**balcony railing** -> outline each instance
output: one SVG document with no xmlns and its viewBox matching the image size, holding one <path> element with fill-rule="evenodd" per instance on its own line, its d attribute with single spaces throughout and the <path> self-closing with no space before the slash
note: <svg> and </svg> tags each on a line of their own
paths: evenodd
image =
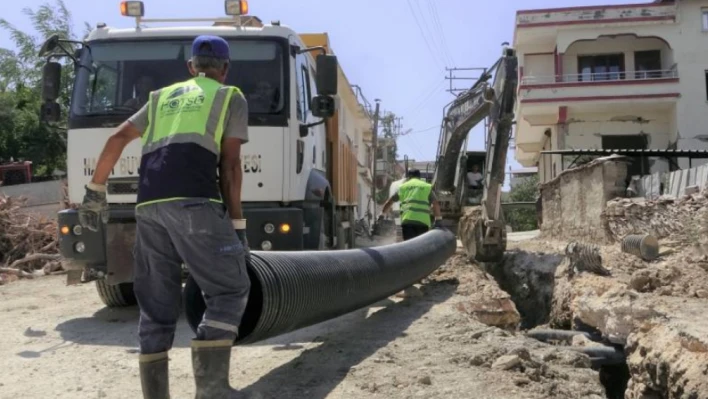
<svg viewBox="0 0 708 399">
<path fill-rule="evenodd" d="M 590 84 L 601 82 L 647 81 L 678 78 L 678 72 L 675 67 L 667 70 L 635 71 L 613 72 L 591 73 L 572 74 L 537 76 L 523 76 L 520 83 L 522 85 L 548 85 L 574 83 L 581 84 L 585 83 Z"/>
</svg>

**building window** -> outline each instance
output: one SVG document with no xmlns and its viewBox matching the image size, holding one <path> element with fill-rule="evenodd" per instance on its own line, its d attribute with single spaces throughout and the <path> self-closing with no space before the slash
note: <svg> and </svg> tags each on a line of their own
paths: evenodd
<svg viewBox="0 0 708 399">
<path fill-rule="evenodd" d="M 702 9 L 702 27 L 703 31 L 708 31 L 708 9 Z"/>
<path fill-rule="evenodd" d="M 662 77 L 661 54 L 661 50 L 651 50 L 647 51 L 637 51 L 634 53 L 635 69 L 635 79 L 641 79 L 660 78 Z"/>
<path fill-rule="evenodd" d="M 616 54 L 597 55 L 587 56 L 578 56 L 578 65 L 579 81 L 599 81 L 624 79 L 625 66 L 623 52 Z"/>
</svg>

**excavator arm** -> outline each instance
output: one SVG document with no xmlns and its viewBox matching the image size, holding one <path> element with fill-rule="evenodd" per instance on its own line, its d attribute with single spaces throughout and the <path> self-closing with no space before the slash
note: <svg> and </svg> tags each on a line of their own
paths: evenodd
<svg viewBox="0 0 708 399">
<path fill-rule="evenodd" d="M 501 190 L 504 182 L 506 160 L 512 129 L 518 81 L 518 62 L 514 49 L 505 47 L 501 58 L 476 82 L 474 86 L 451 103 L 445 117 L 438 147 L 438 156 L 434 178 L 434 186 L 439 195 L 443 197 L 454 198 L 453 209 L 462 210 L 466 200 L 463 195 L 446 195 L 456 190 L 463 191 L 465 186 L 466 165 L 460 165 L 460 156 L 470 130 L 488 116 L 490 124 L 486 133 L 486 164 L 484 170 L 484 186 L 480 210 L 474 213 L 476 218 L 472 227 L 459 233 L 468 233 L 472 236 L 467 240 L 461 236 L 463 243 L 469 240 L 469 245 L 465 245 L 468 255 L 478 261 L 495 261 L 501 259 L 506 249 L 506 229 L 501 212 Z M 489 83 L 493 76 L 493 83 Z"/>
</svg>

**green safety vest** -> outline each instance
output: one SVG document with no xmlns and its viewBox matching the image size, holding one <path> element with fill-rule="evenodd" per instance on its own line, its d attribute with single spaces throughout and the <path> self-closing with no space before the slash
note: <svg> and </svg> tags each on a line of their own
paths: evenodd
<svg viewBox="0 0 708 399">
<path fill-rule="evenodd" d="M 426 182 L 416 178 L 412 178 L 401 185 L 398 190 L 398 194 L 401 207 L 401 222 L 413 221 L 418 222 L 430 227 L 431 223 L 431 216 L 429 197 L 432 190 L 432 185 Z"/>
<path fill-rule="evenodd" d="M 153 173 L 150 184 L 144 184 L 142 177 L 138 195 L 138 204 L 154 203 L 187 198 L 208 196 L 212 200 L 220 201 L 220 196 L 217 186 L 204 191 L 196 181 L 201 176 L 214 174 L 215 181 L 224 129 L 225 117 L 233 94 L 241 92 L 237 87 L 224 85 L 212 79 L 204 77 L 196 77 L 152 92 L 148 101 L 148 126 L 141 139 L 142 144 L 141 176 L 143 171 Z M 188 143 L 197 145 L 198 153 L 187 154 L 183 159 L 169 159 L 167 165 L 163 159 L 163 169 L 167 169 L 184 171 L 184 182 L 171 178 L 166 182 L 153 174 L 160 172 L 142 165 L 152 158 L 163 156 L 156 151 L 168 146 Z M 162 173 L 167 178 L 168 172 Z"/>
</svg>

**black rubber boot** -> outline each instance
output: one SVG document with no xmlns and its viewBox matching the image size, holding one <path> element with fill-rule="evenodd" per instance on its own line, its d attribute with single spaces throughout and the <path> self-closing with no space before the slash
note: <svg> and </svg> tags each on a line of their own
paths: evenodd
<svg viewBox="0 0 708 399">
<path fill-rule="evenodd" d="M 169 383 L 168 360 L 167 352 L 152 354 L 141 354 L 139 357 L 139 366 L 142 390 L 144 399 L 170 399 L 169 388 Z"/>
<path fill-rule="evenodd" d="M 229 379 L 230 359 L 233 341 L 227 340 L 205 341 L 193 340 L 191 345 L 193 369 L 196 385 L 196 392 L 195 399 L 235 399 L 244 397 L 230 386 Z"/>
</svg>

